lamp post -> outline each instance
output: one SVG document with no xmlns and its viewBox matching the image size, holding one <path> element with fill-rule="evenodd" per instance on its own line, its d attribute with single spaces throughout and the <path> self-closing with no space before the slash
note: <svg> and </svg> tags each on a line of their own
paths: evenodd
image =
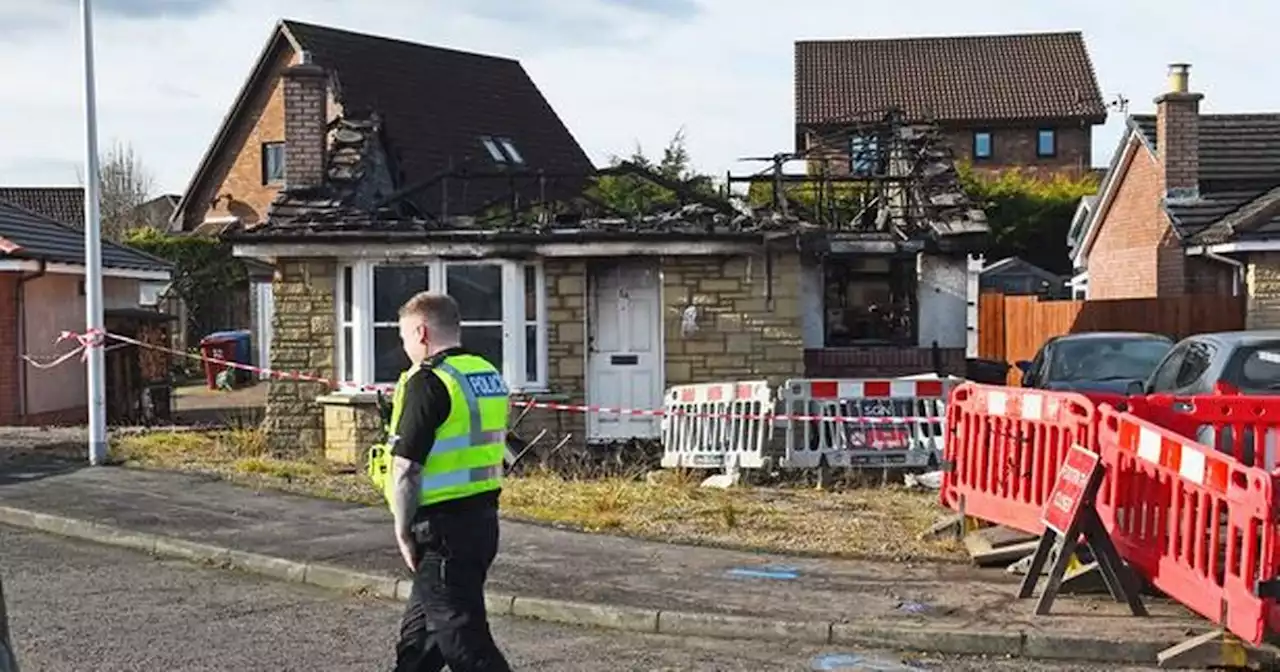
<svg viewBox="0 0 1280 672">
<path fill-rule="evenodd" d="M 80 0 L 80 8 L 84 65 L 85 141 L 85 258 L 86 330 L 95 341 L 86 349 L 88 389 L 89 457 L 91 465 L 100 465 L 106 460 L 107 451 L 105 389 L 105 361 L 103 347 L 103 295 L 101 264 L 101 227 L 99 207 L 100 186 L 92 28 L 91 0 Z"/>
</svg>

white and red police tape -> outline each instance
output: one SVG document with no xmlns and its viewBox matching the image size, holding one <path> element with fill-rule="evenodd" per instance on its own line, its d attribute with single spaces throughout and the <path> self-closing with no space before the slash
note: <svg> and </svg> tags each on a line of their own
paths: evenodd
<svg viewBox="0 0 1280 672">
<path fill-rule="evenodd" d="M 755 414 L 690 411 L 682 409 L 663 410 L 631 409 L 544 402 L 530 400 L 513 402 L 515 406 L 565 412 L 646 417 L 674 416 L 707 419 L 751 420 L 785 420 L 797 422 L 818 422 L 844 424 L 909 424 L 941 421 L 942 417 L 901 417 L 782 414 L 767 411 Z M 321 383 L 334 388 L 372 392 L 390 392 L 395 385 L 362 385 L 291 371 L 281 371 L 182 351 L 140 341 L 133 338 L 108 332 L 96 332 L 92 330 L 83 334 L 64 330 L 55 343 L 71 339 L 78 340 L 78 347 L 47 365 L 36 365 L 42 368 L 51 368 L 68 360 L 77 353 L 83 351 L 83 358 L 88 356 L 88 348 L 101 347 L 106 339 L 120 341 L 123 345 L 111 346 L 107 350 L 131 345 L 167 353 L 203 362 L 210 361 L 223 366 L 243 370 L 277 379 Z M 36 363 L 24 355 L 29 362 Z"/>
</svg>

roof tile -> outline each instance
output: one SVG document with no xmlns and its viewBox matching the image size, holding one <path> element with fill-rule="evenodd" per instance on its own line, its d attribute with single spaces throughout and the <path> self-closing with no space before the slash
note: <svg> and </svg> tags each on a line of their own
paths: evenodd
<svg viewBox="0 0 1280 672">
<path fill-rule="evenodd" d="M 986 121 L 1052 119 L 1083 117 L 1102 124 L 1107 113 L 1081 32 L 1060 32 L 999 35 L 820 41 L 798 41 L 795 46 L 795 90 L 796 124 L 804 125 L 831 123 L 871 111 L 900 106 L 912 121 Z"/>
<path fill-rule="evenodd" d="M 70 226 L 20 206 L 0 200 L 0 239 L 16 245 L 18 249 L 4 250 L 0 258 L 34 259 L 57 263 L 83 265 L 85 260 L 84 235 Z M 101 247 L 101 260 L 104 267 L 122 269 L 157 271 L 166 271 L 172 268 L 168 262 L 125 246 L 109 241 L 103 241 Z"/>
<path fill-rule="evenodd" d="M 5 201 L 59 222 L 80 229 L 84 229 L 84 191 L 82 187 L 0 187 L 0 201 Z"/>
</svg>

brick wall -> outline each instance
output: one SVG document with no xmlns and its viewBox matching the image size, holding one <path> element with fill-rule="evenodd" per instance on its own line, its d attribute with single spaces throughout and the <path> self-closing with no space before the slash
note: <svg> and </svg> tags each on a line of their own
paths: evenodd
<svg viewBox="0 0 1280 672">
<path fill-rule="evenodd" d="M 971 162 L 980 171 L 1005 169 L 1018 166 L 1029 172 L 1067 173 L 1076 174 L 1092 169 L 1091 153 L 1092 127 L 1046 125 L 1029 127 L 942 126 L 943 140 L 948 143 L 957 162 Z M 992 158 L 973 163 L 973 135 L 979 129 L 992 132 Z M 1054 157 L 1037 157 L 1038 131 L 1042 128 L 1053 128 L 1056 132 L 1056 152 Z M 829 164 L 835 174 L 848 174 L 847 151 L 833 149 L 822 152 L 824 156 L 846 156 L 845 160 Z M 814 161 L 810 163 L 811 170 L 820 170 L 820 162 Z"/>
<path fill-rule="evenodd" d="M 800 257 L 795 252 L 775 255 L 772 271 L 772 300 L 768 298 L 766 267 L 763 258 L 729 257 L 668 257 L 663 259 L 664 333 L 666 345 L 666 385 L 764 378 L 777 385 L 789 377 L 801 377 L 804 372 L 804 352 L 802 336 L 800 292 Z M 681 333 L 682 312 L 691 303 L 698 308 L 698 330 L 687 337 Z"/>
<path fill-rule="evenodd" d="M 325 178 L 325 160 L 327 137 L 326 120 L 327 75 L 322 67 L 312 64 L 301 64 L 290 67 L 283 75 L 284 96 L 285 186 L 314 186 L 322 184 Z"/>
<path fill-rule="evenodd" d="M 19 324 L 16 301 L 19 273 L 0 273 L 0 425 L 15 424 L 20 410 L 20 399 L 21 389 L 19 373 L 22 362 L 19 358 L 18 346 Z"/>
<path fill-rule="evenodd" d="M 1160 162 L 1164 169 L 1164 190 L 1173 193 L 1181 191 L 1198 191 L 1199 179 L 1198 161 L 1199 141 L 1199 104 L 1203 94 L 1177 93 L 1167 93 L 1156 99 L 1157 107 L 1157 151 Z"/>
<path fill-rule="evenodd" d="M 921 348 L 878 346 L 812 349 L 805 351 L 805 377 L 816 378 L 889 378 L 931 372 L 964 377 L 966 372 L 966 354 L 964 348 L 939 348 L 935 357 L 933 348 Z"/>
<path fill-rule="evenodd" d="M 233 216 L 241 217 L 245 223 L 255 223 L 261 220 L 279 188 L 279 184 L 263 185 L 262 158 L 262 143 L 284 142 L 284 99 L 282 82 L 277 75 L 262 91 L 255 92 L 242 110 L 231 138 L 225 156 L 214 157 L 206 194 L 199 194 L 203 201 L 212 205 L 206 210 L 193 206 L 188 212 L 184 227 L 188 230 L 197 226 L 206 218 Z M 274 54 L 273 71 L 280 72 L 297 61 L 296 54 L 289 48 Z"/>
<path fill-rule="evenodd" d="M 1246 288 L 1247 292 L 1246 315 L 1246 329 L 1280 329 L 1280 252 L 1249 254 L 1246 265 Z"/>
<path fill-rule="evenodd" d="M 1171 254 L 1170 245 L 1173 241 L 1168 219 L 1162 208 L 1163 176 L 1153 157 L 1145 148 L 1138 147 L 1124 171 L 1114 198 L 1103 218 L 1098 235 L 1088 260 L 1090 299 L 1140 298 L 1171 294 L 1180 279 L 1180 254 Z M 1163 288 L 1160 281 L 1162 276 L 1165 280 Z"/>
<path fill-rule="evenodd" d="M 1013 166 L 1025 167 L 1028 171 L 1075 172 L 1091 169 L 1091 127 L 1081 128 L 1077 126 L 1058 127 L 1048 125 L 1020 128 L 954 127 L 944 128 L 944 135 L 951 147 L 956 160 L 972 162 L 978 170 L 1004 169 Z M 978 128 L 992 132 L 992 158 L 975 161 L 973 157 L 973 135 Z M 1037 157 L 1038 131 L 1042 128 L 1053 128 L 1056 132 L 1056 154 L 1052 157 Z"/>
<path fill-rule="evenodd" d="M 276 305 L 270 364 L 279 370 L 305 373 L 327 379 L 335 378 L 334 344 L 336 263 L 332 260 L 281 259 L 277 267 L 279 273 L 273 283 Z M 263 426 L 269 447 L 277 453 L 320 455 L 324 445 L 324 410 L 315 401 L 316 397 L 328 391 L 328 386 L 320 383 L 272 379 L 268 383 L 268 400 Z"/>
</svg>

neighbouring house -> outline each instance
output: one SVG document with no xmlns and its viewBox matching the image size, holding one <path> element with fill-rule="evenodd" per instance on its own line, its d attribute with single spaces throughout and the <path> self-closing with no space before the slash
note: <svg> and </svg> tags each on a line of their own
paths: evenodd
<svg viewBox="0 0 1280 672">
<path fill-rule="evenodd" d="M 380 162 L 376 167 L 347 163 L 343 152 L 309 159 L 331 159 L 334 179 L 350 179 L 358 173 L 371 172 L 384 177 L 382 184 L 363 182 L 376 192 L 365 197 L 392 197 L 392 187 L 419 186 L 402 202 L 424 216 L 472 215 L 507 203 L 509 192 L 525 200 L 573 191 L 593 166 L 518 61 L 414 43 L 288 20 L 277 23 L 170 219 L 173 230 L 213 236 L 229 229 L 260 225 L 285 182 L 288 125 L 306 114 L 308 123 L 331 124 L 345 118 L 376 125 L 391 151 L 365 154 Z M 272 292 L 272 260 L 249 260 L 250 279 L 243 315 L 218 328 L 250 328 L 258 362 L 268 362 L 273 335 L 271 327 L 277 299 Z M 290 122 L 285 103 L 284 69 L 306 61 L 324 69 L 326 82 L 322 100 L 307 103 L 318 106 L 320 116 L 295 108 Z M 542 171 L 539 177 L 523 177 L 515 190 L 503 170 Z M 361 137 L 359 128 L 345 127 L 336 131 L 338 140 Z"/>
<path fill-rule="evenodd" d="M 1106 122 L 1106 110 L 1085 43 L 1080 31 L 999 35 L 798 41 L 795 46 L 795 146 L 801 151 L 818 142 L 840 145 L 829 168 L 838 173 L 866 171 L 879 139 L 865 132 L 854 132 L 834 143 L 825 136 L 844 134 L 853 120 L 891 108 L 900 108 L 911 122 L 935 122 L 942 128 L 956 159 L 970 162 L 979 170 L 1019 167 L 1032 171 L 1082 173 L 1091 169 L 1091 139 L 1093 127 Z M 821 170 L 820 162 L 811 161 L 813 171 Z"/>
<path fill-rule="evenodd" d="M 36 213 L 53 220 L 80 230 L 84 229 L 85 200 L 83 187 L 0 187 L 0 200 Z"/>
<path fill-rule="evenodd" d="M 516 62 L 393 42 L 382 57 L 377 39 L 336 32 L 301 59 L 278 58 L 256 86 L 279 92 L 284 148 L 283 185 L 251 221 L 240 219 L 224 231 L 238 255 L 274 264 L 271 367 L 344 382 L 338 387 L 293 379 L 271 380 L 264 424 L 268 441 L 276 450 L 318 451 L 350 461 L 374 439 L 379 422 L 370 386 L 392 384 L 406 365 L 396 331 L 397 307 L 417 290 L 436 289 L 454 295 L 463 307 L 463 343 L 499 364 L 510 387 L 520 398 L 631 409 L 660 409 L 668 386 L 716 381 L 802 378 L 811 353 L 835 352 L 847 367 L 913 374 L 945 366 L 946 372 L 963 373 L 970 288 L 967 254 L 986 242 L 985 216 L 964 196 L 948 152 L 937 149 L 937 130 L 887 122 L 881 132 L 895 144 L 884 183 L 894 190 L 853 222 L 814 224 L 769 207 L 762 209 L 691 190 L 629 164 L 597 172 Z M 443 88 L 433 95 L 415 86 L 413 106 L 390 92 L 379 98 L 346 78 L 337 47 L 350 39 L 370 48 L 345 48 L 365 59 L 387 58 L 400 69 L 439 57 L 470 73 L 471 86 L 448 87 L 449 68 L 437 67 Z M 613 212 L 582 192 L 589 179 L 605 173 L 640 175 L 679 194 L 678 205 L 639 217 Z M 657 439 L 661 425 L 652 417 L 552 412 L 539 421 L 592 443 Z M 401 169 L 413 151 L 436 141 L 441 148 L 424 156 L 442 161 L 421 173 Z M 427 117 L 408 117 L 408 111 L 438 109 Z M 486 198 L 468 200 L 467 193 L 482 189 Z M 255 156 L 260 143 L 239 144 Z"/>
<path fill-rule="evenodd" d="M 1009 257 L 986 265 L 981 271 L 979 283 L 981 291 L 993 291 L 1009 295 L 1037 295 L 1047 298 L 1066 298 L 1067 278 L 1034 265 L 1018 257 Z"/>
<path fill-rule="evenodd" d="M 1189 64 L 1171 64 L 1168 91 L 1155 99 L 1156 115 L 1131 115 L 1096 200 L 1087 210 L 1072 264 L 1087 277 L 1088 299 L 1180 296 L 1187 294 L 1247 295 L 1247 325 L 1251 328 L 1280 327 L 1280 113 L 1200 114 L 1201 94 L 1189 91 Z"/>
<path fill-rule="evenodd" d="M 87 418 L 87 388 L 85 367 L 77 360 L 49 368 L 39 368 L 19 358 L 28 354 L 44 365 L 74 347 L 74 342 L 54 345 L 63 330 L 83 332 L 85 323 L 84 236 L 81 231 L 25 208 L 0 200 L 0 425 L 79 423 Z M 104 307 L 109 330 L 114 324 L 164 321 L 156 312 L 140 310 L 141 284 L 149 282 L 167 283 L 171 275 L 168 262 L 104 240 L 101 249 Z M 136 387 L 138 374 L 130 359 L 108 354 L 108 382 Z M 162 369 L 148 378 L 155 380 L 168 372 Z"/>
</svg>

